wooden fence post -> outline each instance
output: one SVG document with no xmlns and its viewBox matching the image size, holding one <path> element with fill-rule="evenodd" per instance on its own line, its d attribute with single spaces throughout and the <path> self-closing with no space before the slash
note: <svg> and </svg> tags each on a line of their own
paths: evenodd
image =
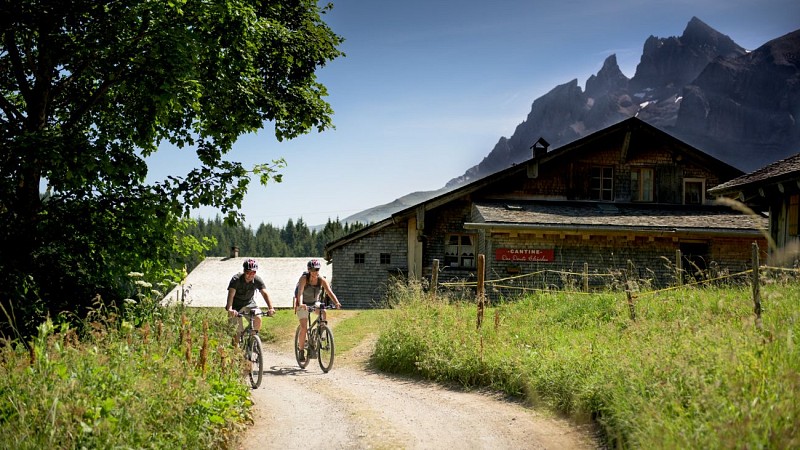
<svg viewBox="0 0 800 450">
<path fill-rule="evenodd" d="M 477 321 L 477 329 L 481 328 L 484 312 L 484 279 L 485 255 L 479 253 L 477 263 L 477 302 L 478 306 Z"/>
<path fill-rule="evenodd" d="M 635 268 L 633 262 L 630 260 L 628 260 L 628 269 L 626 273 L 626 291 L 627 301 L 629 309 L 630 318 L 632 321 L 636 321 L 635 307 L 632 292 L 634 288 L 634 278 L 633 276 Z"/>
<path fill-rule="evenodd" d="M 633 321 L 637 320 L 636 319 L 635 306 L 632 294 L 632 293 L 630 289 L 626 290 L 627 302 L 628 303 L 630 319 Z"/>
<path fill-rule="evenodd" d="M 430 291 L 435 298 L 438 287 L 439 259 L 433 259 L 432 275 L 431 276 Z"/>
<path fill-rule="evenodd" d="M 584 262 L 583 277 L 583 288 L 584 292 L 588 292 L 589 290 L 588 268 L 588 262 Z"/>
<path fill-rule="evenodd" d="M 680 249 L 676 249 L 676 282 L 678 286 L 683 286 L 683 262 L 681 253 Z"/>
<path fill-rule="evenodd" d="M 759 258 L 759 248 L 757 243 L 753 241 L 752 246 L 752 292 L 754 305 L 755 319 L 755 324 L 757 328 L 761 329 L 762 325 L 761 315 L 762 311 L 760 295 Z"/>
</svg>

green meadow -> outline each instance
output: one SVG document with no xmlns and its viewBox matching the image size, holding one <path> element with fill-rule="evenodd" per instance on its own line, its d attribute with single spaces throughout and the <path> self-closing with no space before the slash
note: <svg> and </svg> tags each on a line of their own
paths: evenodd
<svg viewBox="0 0 800 450">
<path fill-rule="evenodd" d="M 427 379 L 460 384 L 466 388 L 488 387 L 580 421 L 594 420 L 609 448 L 800 448 L 800 352 L 796 338 L 800 332 L 800 284 L 796 282 L 770 282 L 761 287 L 763 315 L 761 327 L 756 327 L 751 287 L 686 288 L 636 297 L 634 321 L 625 293 L 611 292 L 592 295 L 544 291 L 484 308 L 480 328 L 476 304 L 405 291 L 398 294 L 399 308 L 392 310 L 391 323 L 382 330 L 374 355 L 375 366 L 389 372 L 418 375 Z"/>
<path fill-rule="evenodd" d="M 479 327 L 475 301 L 428 294 L 417 286 L 393 290 L 393 309 L 348 312 L 336 325 L 337 351 L 342 355 L 369 335 L 378 335 L 370 365 L 380 370 L 458 385 L 466 389 L 493 389 L 524 400 L 532 406 L 582 422 L 593 421 L 609 448 L 800 448 L 800 401 L 800 352 L 797 346 L 800 317 L 800 283 L 774 280 L 761 288 L 763 312 L 761 327 L 755 325 L 750 287 L 690 287 L 636 297 L 634 321 L 624 292 L 603 292 L 589 295 L 554 291 L 534 293 L 486 306 Z M 77 327 L 49 321 L 40 325 L 38 337 L 26 342 L 7 340 L 0 347 L 0 448 L 236 448 L 240 435 L 252 421 L 250 394 L 221 309 L 191 309 L 151 307 L 137 312 L 98 311 L 94 318 Z M 280 311 L 275 318 L 266 319 L 261 338 L 269 345 L 292 336 L 297 322 L 290 311 Z"/>
</svg>

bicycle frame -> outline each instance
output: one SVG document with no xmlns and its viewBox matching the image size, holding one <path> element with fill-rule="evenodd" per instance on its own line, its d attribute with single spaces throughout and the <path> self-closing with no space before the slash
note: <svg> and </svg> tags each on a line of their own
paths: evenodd
<svg viewBox="0 0 800 450">
<path fill-rule="evenodd" d="M 327 320 L 321 317 L 326 309 L 336 309 L 326 306 L 318 301 L 313 306 L 308 304 L 309 318 L 309 322 L 306 329 L 306 334 L 305 345 L 303 349 L 299 348 L 299 340 L 301 325 L 298 325 L 295 336 L 295 353 L 298 364 L 301 368 L 305 368 L 308 364 L 311 358 L 317 358 L 321 369 L 326 373 L 329 371 L 333 364 L 335 352 L 333 333 L 327 325 Z M 319 311 L 318 317 L 311 321 L 310 316 L 314 311 Z M 306 358 L 301 361 L 300 354 L 301 350 L 306 353 Z"/>
<path fill-rule="evenodd" d="M 264 316 L 269 315 L 265 313 L 256 313 L 253 309 L 245 314 L 248 319 L 248 323 L 239 337 L 239 341 L 241 344 L 241 348 L 244 353 L 244 359 L 249 364 L 248 377 L 252 388 L 255 389 L 259 387 L 262 381 L 264 360 L 261 340 L 259 335 L 253 332 L 255 316 L 259 315 Z"/>
</svg>

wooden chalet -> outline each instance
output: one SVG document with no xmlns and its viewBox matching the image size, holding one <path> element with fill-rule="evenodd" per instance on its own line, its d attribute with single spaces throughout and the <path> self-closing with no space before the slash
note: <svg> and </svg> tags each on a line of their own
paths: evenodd
<svg viewBox="0 0 800 450">
<path fill-rule="evenodd" d="M 770 253 L 774 262 L 786 265 L 796 265 L 800 256 L 800 152 L 783 160 L 775 162 L 764 167 L 716 186 L 709 190 L 710 194 L 722 197 L 727 197 L 749 205 L 755 205 L 768 211 L 770 219 L 768 227 L 773 246 Z"/>
<path fill-rule="evenodd" d="M 712 266 L 717 270 L 739 271 L 750 267 L 751 243 L 757 240 L 764 249 L 767 218 L 747 215 L 712 204 L 706 190 L 742 175 L 741 171 L 634 117 L 549 152 L 543 138 L 533 144 L 531 159 L 395 213 L 390 217 L 327 244 L 326 259 L 333 263 L 332 278 L 337 293 L 349 306 L 360 308 L 383 307 L 392 277 L 429 278 L 434 259 L 440 261 L 439 281 L 475 279 L 477 255 L 485 254 L 485 278 L 490 280 L 547 270 L 581 272 L 587 264 L 591 273 L 604 275 L 634 267 L 635 276 L 660 284 L 675 282 L 676 271 L 670 266 L 679 251 L 696 270 Z M 499 288 L 486 291 L 490 298 L 513 294 Z M 560 284 L 558 279 L 547 284 Z"/>
</svg>

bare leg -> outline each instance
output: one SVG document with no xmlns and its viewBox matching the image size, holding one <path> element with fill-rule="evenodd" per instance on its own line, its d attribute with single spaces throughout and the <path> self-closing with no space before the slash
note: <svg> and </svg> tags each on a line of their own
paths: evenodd
<svg viewBox="0 0 800 450">
<path fill-rule="evenodd" d="M 305 344 L 308 325 L 308 318 L 303 318 L 305 319 L 300 319 L 300 328 L 299 343 L 299 347 L 301 350 L 304 348 Z"/>
</svg>

